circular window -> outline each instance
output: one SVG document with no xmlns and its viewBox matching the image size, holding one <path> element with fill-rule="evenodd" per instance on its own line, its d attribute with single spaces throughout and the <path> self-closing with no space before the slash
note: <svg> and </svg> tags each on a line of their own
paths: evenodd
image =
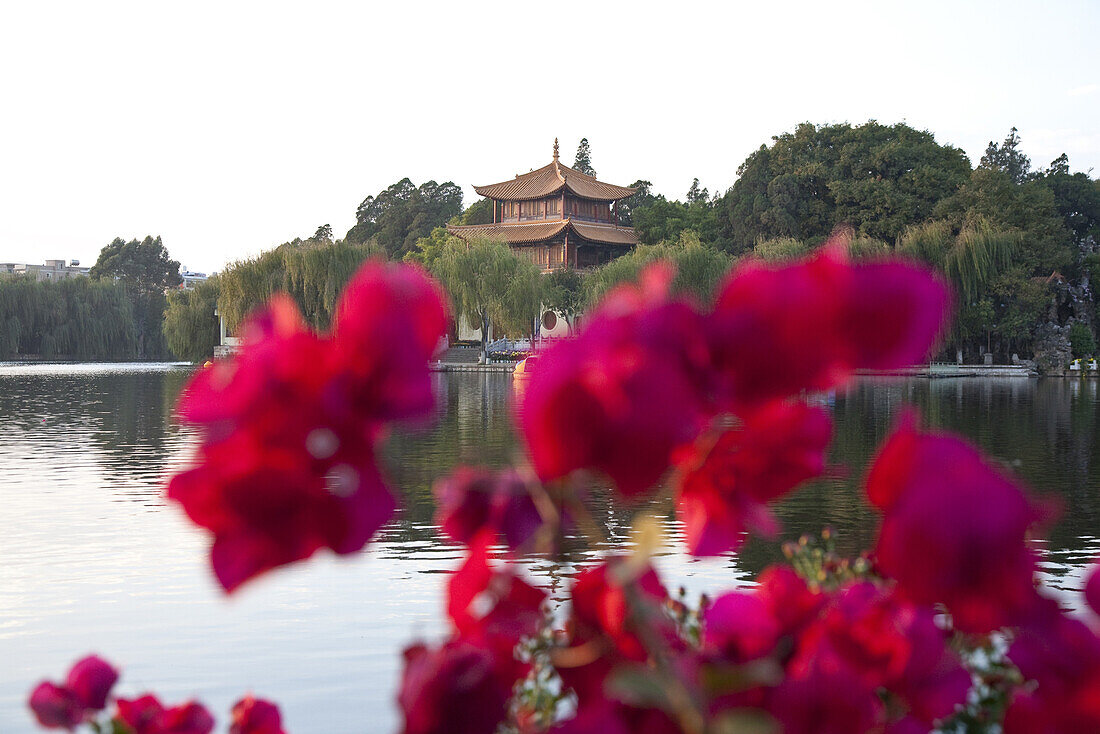
<svg viewBox="0 0 1100 734">
<path fill-rule="evenodd" d="M 556 314 L 552 311 L 548 310 L 543 314 L 541 322 L 544 329 L 551 331 L 556 327 L 558 319 Z"/>
</svg>

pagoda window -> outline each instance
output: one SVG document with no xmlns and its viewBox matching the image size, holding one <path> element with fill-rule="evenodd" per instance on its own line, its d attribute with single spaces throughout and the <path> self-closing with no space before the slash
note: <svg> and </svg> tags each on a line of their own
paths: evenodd
<svg viewBox="0 0 1100 734">
<path fill-rule="evenodd" d="M 559 204 L 559 200 L 556 198 L 547 201 L 547 215 L 560 215 Z"/>
</svg>

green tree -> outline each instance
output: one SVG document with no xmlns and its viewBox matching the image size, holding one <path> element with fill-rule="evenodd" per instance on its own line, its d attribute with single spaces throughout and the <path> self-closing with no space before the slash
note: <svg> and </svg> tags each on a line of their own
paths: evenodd
<svg viewBox="0 0 1100 734">
<path fill-rule="evenodd" d="M 520 322 L 530 327 L 538 316 L 538 309 L 541 302 L 540 278 L 537 266 L 530 261 L 519 258 L 505 243 L 487 239 L 476 239 L 468 243 L 453 237 L 444 246 L 441 254 L 432 265 L 431 271 L 441 282 L 451 297 L 454 313 L 460 318 L 466 318 L 470 326 L 481 330 L 482 354 L 487 352 L 489 323 L 496 323 L 514 327 Z"/>
<path fill-rule="evenodd" d="M 367 196 L 356 210 L 357 223 L 347 233 L 346 240 L 354 245 L 373 241 L 392 258 L 398 259 L 413 249 L 417 240 L 430 234 L 431 230 L 446 223 L 462 211 L 462 190 L 451 181 L 439 184 L 431 180 L 417 187 L 406 177 L 375 196 Z"/>
<path fill-rule="evenodd" d="M 592 165 L 590 146 L 587 138 L 582 138 L 578 146 L 574 162 L 572 166 L 573 169 L 593 177 L 596 177 L 596 172 Z"/>
<path fill-rule="evenodd" d="M 1072 348 L 1074 357 L 1081 358 L 1092 357 L 1097 354 L 1097 349 L 1096 342 L 1092 333 L 1087 324 L 1080 322 L 1075 322 L 1070 326 L 1069 338 Z"/>
<path fill-rule="evenodd" d="M 181 289 L 170 292 L 167 298 L 167 307 L 164 318 L 164 333 L 168 346 L 178 359 L 194 362 L 200 362 L 211 357 L 220 339 L 219 320 L 215 313 L 220 292 L 219 276 L 215 275 L 191 289 Z"/>
<path fill-rule="evenodd" d="M 433 229 L 429 235 L 418 240 L 413 250 L 406 254 L 404 258 L 405 262 L 414 262 L 431 271 L 436 261 L 442 254 L 446 245 L 453 240 L 458 240 L 450 234 L 446 227 L 441 226 Z"/>
<path fill-rule="evenodd" d="M 721 236 L 735 255 L 750 251 L 757 241 L 788 236 L 815 245 L 827 238 L 838 224 L 849 224 L 858 236 L 893 242 L 907 226 L 930 218 L 935 204 L 955 192 L 971 172 L 969 162 L 962 150 L 937 143 L 931 133 L 900 124 L 885 126 L 873 120 L 858 126 L 846 124 L 816 126 L 810 123 L 800 124 L 794 132 L 775 136 L 772 146 L 762 146 L 738 167 L 738 179 L 718 204 Z"/>
<path fill-rule="evenodd" d="M 1050 167 L 1038 176 L 1038 180 L 1053 192 L 1055 206 L 1062 217 L 1066 228 L 1072 233 L 1074 241 L 1083 254 L 1091 252 L 1100 240 L 1100 181 L 1090 179 L 1086 174 L 1079 172 L 1075 174 L 1070 173 L 1068 157 L 1064 154 L 1052 162 Z"/>
<path fill-rule="evenodd" d="M 545 276 L 543 299 L 546 307 L 564 316 L 569 332 L 573 330 L 576 317 L 584 306 L 584 277 L 580 271 L 569 267 L 553 271 Z"/>
<path fill-rule="evenodd" d="M 487 197 L 483 197 L 466 209 L 460 216 L 455 219 L 451 220 L 451 223 L 459 225 L 472 225 L 493 223 L 493 201 Z"/>
<path fill-rule="evenodd" d="M 115 280 L 124 286 L 131 301 L 137 342 L 137 357 L 143 359 L 167 357 L 167 348 L 162 331 L 163 314 L 166 307 L 165 292 L 182 283 L 179 262 L 171 259 L 160 237 L 146 236 L 142 241 L 135 239 L 128 242 L 118 237 L 102 249 L 96 263 L 90 271 L 90 277 L 99 280 Z"/>
<path fill-rule="evenodd" d="M 132 302 L 123 284 L 112 281 L 98 281 L 83 277 L 39 282 L 32 277 L 17 276 L 0 279 L 0 359 L 10 359 L 29 355 L 50 358 L 62 357 L 79 360 L 128 360 L 138 358 Z"/>
<path fill-rule="evenodd" d="M 618 201 L 619 222 L 624 226 L 633 226 L 633 212 L 639 208 L 649 207 L 659 198 L 651 193 L 652 183 L 646 180 L 637 180 L 629 186 L 636 189 L 635 194 Z"/>
<path fill-rule="evenodd" d="M 673 294 L 684 294 L 703 305 L 710 303 L 717 285 L 729 270 L 733 260 L 729 255 L 701 241 L 698 235 L 691 231 L 682 231 L 675 240 L 654 245 L 640 245 L 631 252 L 612 261 L 592 271 L 585 279 L 585 303 L 588 308 L 593 308 L 608 290 L 622 283 L 636 282 L 643 268 L 656 261 L 666 261 L 671 263 L 676 271 L 671 287 Z"/>
<path fill-rule="evenodd" d="M 1018 134 L 1017 128 L 1013 127 L 999 147 L 995 142 L 990 141 L 984 154 L 980 160 L 979 166 L 993 170 L 1003 171 L 1015 184 L 1021 184 L 1032 178 L 1030 158 L 1023 154 L 1019 149 L 1021 139 Z"/>
<path fill-rule="evenodd" d="M 700 187 L 698 178 L 695 177 L 686 195 L 686 198 L 689 205 L 708 202 L 709 197 L 709 193 L 708 189 Z"/>
<path fill-rule="evenodd" d="M 295 300 L 305 319 L 315 330 L 322 331 L 329 328 L 339 296 L 347 282 L 367 258 L 385 256 L 373 243 L 330 242 L 295 239 L 251 259 L 235 262 L 219 275 L 218 309 L 230 330 L 234 330 L 247 315 L 265 303 L 277 292 L 286 292 Z"/>
<path fill-rule="evenodd" d="M 780 262 L 792 260 L 803 257 L 809 253 L 809 247 L 802 241 L 788 237 L 782 237 L 758 241 L 753 247 L 752 254 L 756 257 L 767 262 Z"/>
</svg>

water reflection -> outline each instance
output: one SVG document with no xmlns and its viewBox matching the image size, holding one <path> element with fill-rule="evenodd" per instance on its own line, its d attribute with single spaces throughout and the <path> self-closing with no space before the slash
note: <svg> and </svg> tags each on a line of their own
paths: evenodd
<svg viewBox="0 0 1100 734">
<path fill-rule="evenodd" d="M 197 436 L 172 420 L 172 404 L 190 369 L 171 365 L 0 366 L 0 497 L 6 522 L 0 541 L 0 651 L 0 732 L 33 732 L 21 702 L 27 690 L 40 676 L 60 674 L 75 656 L 94 649 L 125 664 L 124 694 L 155 688 L 172 700 L 198 695 L 223 715 L 237 694 L 250 689 L 283 702 L 290 731 L 332 733 L 394 730 L 397 716 L 392 704 L 401 648 L 416 636 L 442 633 L 442 574 L 458 565 L 462 549 L 442 541 L 432 523 L 431 481 L 457 463 L 503 464 L 522 451 L 510 423 L 511 377 L 498 374 L 437 374 L 434 379 L 441 409 L 434 425 L 393 435 L 384 450 L 389 473 L 402 494 L 403 510 L 365 553 L 345 560 L 328 557 L 269 575 L 226 601 L 212 581 L 205 560 L 207 539 L 161 499 L 164 478 L 187 462 Z M 784 541 L 830 524 L 837 529 L 841 551 L 853 554 L 873 543 L 877 520 L 862 498 L 859 484 L 876 447 L 905 406 L 915 405 L 929 423 L 966 434 L 1065 509 L 1041 546 L 1047 583 L 1069 595 L 1082 588 L 1084 567 L 1100 550 L 1097 383 L 1068 380 L 882 380 L 866 380 L 824 399 L 835 411 L 836 435 L 829 459 L 836 468 L 829 479 L 811 484 L 777 507 Z M 678 524 L 667 499 L 632 508 L 612 502 L 606 488 L 593 485 L 588 502 L 609 540 L 591 548 L 583 538 L 567 539 L 562 556 L 525 558 L 525 567 L 561 600 L 573 575 L 600 552 L 626 541 L 633 513 L 642 509 L 659 514 L 672 543 L 655 561 L 670 585 L 711 592 L 746 582 L 780 555 L 778 543 L 752 540 L 736 555 L 701 561 L 683 555 Z"/>
</svg>

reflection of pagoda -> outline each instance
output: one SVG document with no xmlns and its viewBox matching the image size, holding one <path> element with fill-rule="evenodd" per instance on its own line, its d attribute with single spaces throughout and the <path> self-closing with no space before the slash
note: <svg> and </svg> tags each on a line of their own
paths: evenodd
<svg viewBox="0 0 1100 734">
<path fill-rule="evenodd" d="M 493 224 L 447 227 L 452 234 L 466 241 L 477 238 L 504 240 L 516 253 L 528 258 L 546 271 L 570 265 L 579 268 L 597 266 L 625 253 L 638 242 L 633 228 L 618 226 L 618 201 L 635 193 L 636 189 L 608 184 L 561 164 L 558 159 L 558 144 L 555 138 L 553 161 L 548 165 L 505 182 L 484 186 L 475 186 L 475 192 L 493 200 Z"/>
</svg>

